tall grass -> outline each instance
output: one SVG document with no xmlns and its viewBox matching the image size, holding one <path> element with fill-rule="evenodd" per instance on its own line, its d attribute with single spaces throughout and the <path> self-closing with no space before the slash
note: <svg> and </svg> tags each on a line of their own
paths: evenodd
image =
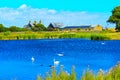
<svg viewBox="0 0 120 80">
<path fill-rule="evenodd" d="M 76 75 L 74 69 L 74 67 L 72 67 L 72 70 L 70 74 L 69 74 L 63 70 L 63 69 L 62 65 L 58 74 L 53 66 L 51 69 L 51 72 L 49 73 L 47 73 L 46 77 L 42 78 L 41 76 L 37 76 L 37 80 L 76 80 Z"/>
<path fill-rule="evenodd" d="M 110 38 L 105 35 L 98 34 L 95 34 L 91 35 L 90 39 L 91 37 L 91 40 L 110 40 Z"/>
<path fill-rule="evenodd" d="M 94 32 L 68 32 L 58 31 L 44 32 L 33 32 L 27 31 L 29 32 L 8 32 L 0 33 L 0 40 L 14 40 L 19 39 L 17 40 L 24 39 L 42 39 L 40 38 L 45 39 L 49 39 L 53 38 L 51 39 L 58 38 L 85 38 L 93 40 L 105 40 L 114 39 L 118 39 L 116 38 L 120 39 L 119 35 L 120 33 L 104 33 L 100 32 L 102 33 Z"/>
<path fill-rule="evenodd" d="M 81 79 L 77 79 L 80 80 L 120 80 L 120 63 L 117 64 L 117 65 L 111 68 L 108 72 L 104 72 L 101 70 L 99 70 L 97 74 L 94 74 L 89 68 L 84 72 L 80 78 Z M 56 71 L 54 67 L 52 67 L 51 73 L 47 73 L 46 77 L 42 78 L 44 77 L 38 76 L 37 75 L 37 80 L 77 80 L 75 70 L 74 71 L 74 67 L 73 66 L 70 74 L 69 74 L 62 69 L 64 68 L 60 68 L 60 70 L 58 74 L 57 75 Z"/>
<path fill-rule="evenodd" d="M 93 72 L 89 70 L 86 71 L 83 75 L 80 80 L 120 80 L 120 63 L 117 64 L 117 65 L 112 68 L 107 72 L 105 73 L 101 70 L 99 70 L 98 74 L 93 74 Z"/>
</svg>

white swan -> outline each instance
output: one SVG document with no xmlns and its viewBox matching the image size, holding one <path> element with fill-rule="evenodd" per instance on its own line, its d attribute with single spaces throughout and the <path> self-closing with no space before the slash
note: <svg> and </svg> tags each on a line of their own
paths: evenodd
<svg viewBox="0 0 120 80">
<path fill-rule="evenodd" d="M 35 58 L 33 57 L 31 59 L 33 63 L 35 60 Z"/>
<path fill-rule="evenodd" d="M 54 66 L 57 65 L 59 65 L 60 62 L 55 60 L 54 58 Z"/>
<path fill-rule="evenodd" d="M 64 54 L 56 54 L 59 56 L 64 56 Z"/>
<path fill-rule="evenodd" d="M 104 45 L 106 43 L 103 42 L 100 44 Z"/>
</svg>

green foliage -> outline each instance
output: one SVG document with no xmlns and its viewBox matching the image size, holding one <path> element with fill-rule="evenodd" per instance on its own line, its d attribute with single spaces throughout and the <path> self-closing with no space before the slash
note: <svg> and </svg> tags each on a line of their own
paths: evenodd
<svg viewBox="0 0 120 80">
<path fill-rule="evenodd" d="M 5 28 L 3 24 L 0 24 L 0 32 L 4 32 L 8 29 L 6 28 Z"/>
<path fill-rule="evenodd" d="M 102 70 L 99 70 L 97 74 L 95 74 L 88 68 L 82 75 L 80 79 L 81 80 L 120 80 L 120 63 L 119 63 L 113 67 L 107 72 L 104 73 Z M 65 71 L 63 69 L 63 65 L 62 67 L 61 65 L 60 70 L 57 75 L 55 68 L 56 67 L 52 67 L 51 70 L 51 72 L 46 74 L 47 75 L 43 78 L 42 76 L 38 75 L 37 74 L 36 80 L 79 80 L 76 78 L 76 74 L 73 66 L 70 74 L 70 75 Z"/>
<path fill-rule="evenodd" d="M 75 72 L 73 68 L 72 69 L 71 75 L 70 75 L 63 70 L 63 66 L 61 66 L 60 71 L 57 75 L 55 68 L 56 67 L 52 67 L 51 70 L 50 75 L 48 72 L 45 78 L 43 78 L 39 76 L 37 76 L 37 80 L 76 80 L 76 76 Z"/>
<path fill-rule="evenodd" d="M 100 70 L 99 69 L 98 74 L 93 74 L 93 72 L 88 68 L 84 73 L 84 75 L 83 73 L 80 80 L 120 80 L 120 63 L 118 63 L 118 64 L 109 70 L 109 71 L 105 73 L 104 74 L 102 70 Z M 37 76 L 37 80 L 78 80 L 76 78 L 76 74 L 74 68 L 75 67 L 73 67 L 70 75 L 63 70 L 63 67 L 60 68 L 60 72 L 57 74 L 54 67 L 52 67 L 51 74 L 47 74 L 45 78 L 43 78 L 39 76 Z"/>
<path fill-rule="evenodd" d="M 95 75 L 89 70 L 88 70 L 84 73 L 86 74 L 82 76 L 82 80 L 120 80 L 120 63 L 117 64 L 117 65 L 112 68 L 111 67 L 111 71 L 110 69 L 107 73 L 103 73 L 102 70 L 99 71 L 97 75 Z"/>
<path fill-rule="evenodd" d="M 61 38 L 76 38 L 76 34 L 62 34 L 58 37 Z"/>
<path fill-rule="evenodd" d="M 17 41 L 18 40 L 23 39 L 25 40 L 26 39 L 36 39 L 36 35 L 34 34 L 29 35 L 27 34 L 23 34 L 25 35 L 20 35 L 16 36 Z"/>
<path fill-rule="evenodd" d="M 116 25 L 116 30 L 119 31 L 120 31 L 120 21 L 118 21 Z"/>
<path fill-rule="evenodd" d="M 28 39 L 27 35 L 23 35 L 23 39 L 25 40 Z"/>
<path fill-rule="evenodd" d="M 11 26 L 7 29 L 12 32 L 16 32 L 27 31 L 29 29 L 23 28 L 22 28 L 14 26 Z"/>
<path fill-rule="evenodd" d="M 6 36 L 10 35 L 10 31 L 6 31 L 8 32 L 4 32 L 5 37 Z"/>
<path fill-rule="evenodd" d="M 8 32 L 0 33 L 1 37 L 1 39 L 6 40 L 12 39 L 10 40 L 17 39 L 48 39 L 63 38 L 82 38 L 94 40 L 108 40 L 112 39 L 113 35 L 112 37 L 113 34 L 115 38 L 120 38 L 118 32 L 116 34 L 108 32 L 109 31 L 105 32 L 107 31 L 101 32 L 97 33 L 99 32 L 91 32 L 93 33 L 89 32 L 75 32 L 77 33 L 70 32 L 61 32 L 59 31 L 45 32 L 40 31 L 42 32 L 34 32 L 30 31 L 22 32 L 14 32 L 6 31 Z"/>
<path fill-rule="evenodd" d="M 112 70 L 110 72 L 111 77 L 115 80 L 120 80 L 120 63 L 117 63 L 119 64 L 112 68 Z"/>
<path fill-rule="evenodd" d="M 9 29 L 9 31 L 13 32 L 17 32 L 17 27 L 15 26 L 10 26 Z"/>
<path fill-rule="evenodd" d="M 0 35 L 0 40 L 2 40 L 3 36 Z"/>
<path fill-rule="evenodd" d="M 19 40 L 20 38 L 20 36 L 16 36 L 16 39 Z"/>
<path fill-rule="evenodd" d="M 38 31 L 42 31 L 46 30 L 45 26 L 42 24 L 39 23 L 34 26 L 36 27 L 40 30 Z"/>
<path fill-rule="evenodd" d="M 76 74 L 74 70 L 75 67 L 73 65 L 72 70 L 72 71 L 70 75 L 70 80 L 76 80 Z"/>
<path fill-rule="evenodd" d="M 95 79 L 98 80 L 104 80 L 104 76 L 102 70 L 99 70 L 99 71 Z"/>
<path fill-rule="evenodd" d="M 108 22 L 114 23 L 118 23 L 116 22 L 120 21 L 120 6 L 115 7 L 112 11 L 112 15 L 109 17 Z"/>
<path fill-rule="evenodd" d="M 38 24 L 40 23 L 37 24 L 33 27 L 32 28 L 33 31 L 42 31 L 46 30 L 45 26 L 42 24 Z"/>
<path fill-rule="evenodd" d="M 37 23 L 36 19 L 33 24 L 34 25 L 38 24 Z"/>
<path fill-rule="evenodd" d="M 63 70 L 63 66 L 61 66 L 60 69 L 60 71 L 58 75 L 58 80 L 69 80 L 70 78 L 69 74 L 67 73 Z M 73 72 L 74 72 L 74 71 L 73 70 Z M 72 74 L 73 74 L 73 73 L 72 72 Z"/>
<path fill-rule="evenodd" d="M 89 67 L 82 76 L 81 79 L 82 80 L 95 80 L 94 73 L 93 75 L 92 71 L 90 71 Z"/>
<path fill-rule="evenodd" d="M 28 31 L 28 29 L 24 28 L 17 27 L 15 26 L 11 26 L 8 28 L 4 27 L 4 25 L 2 24 L 0 24 L 0 32 L 10 32 L 8 31 L 13 32 L 19 32 L 24 31 Z"/>
<path fill-rule="evenodd" d="M 118 6 L 114 8 L 112 12 L 112 14 L 109 18 L 107 22 L 114 23 L 116 24 L 116 30 L 119 31 L 120 31 L 120 6 Z"/>
<path fill-rule="evenodd" d="M 52 67 L 51 79 L 52 80 L 57 80 L 57 74 L 54 67 Z"/>
<path fill-rule="evenodd" d="M 109 74 L 104 75 L 104 79 L 102 80 L 113 80 L 111 74 L 107 73 Z"/>
<path fill-rule="evenodd" d="M 104 35 L 93 34 L 92 36 L 91 34 L 91 40 L 109 40 L 110 38 Z"/>
<path fill-rule="evenodd" d="M 38 24 L 35 20 L 33 24 L 34 25 L 31 29 L 34 31 L 45 31 L 46 29 L 47 28 L 43 25 L 41 19 Z"/>
</svg>

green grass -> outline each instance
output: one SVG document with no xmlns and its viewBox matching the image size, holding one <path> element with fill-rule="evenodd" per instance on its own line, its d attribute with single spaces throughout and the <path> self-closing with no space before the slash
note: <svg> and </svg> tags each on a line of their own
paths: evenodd
<svg viewBox="0 0 120 80">
<path fill-rule="evenodd" d="M 0 33 L 0 40 L 19 40 L 34 39 L 48 39 L 63 38 L 84 38 L 94 40 L 111 40 L 115 39 L 120 40 L 120 35 L 119 37 L 120 33 L 118 32 L 93 32 L 89 31 L 87 32 L 83 31 L 75 32 L 71 32 L 57 31 L 50 31 L 46 32 L 48 31 L 42 32 L 36 32 L 28 31 L 26 32 L 4 32 Z"/>
<path fill-rule="evenodd" d="M 107 35 L 101 34 L 92 34 L 91 36 L 91 40 L 110 40 L 110 37 L 105 36 Z"/>
<path fill-rule="evenodd" d="M 120 63 L 117 64 L 117 65 L 111 68 L 108 72 L 104 72 L 101 70 L 99 70 L 97 74 L 93 74 L 95 73 L 91 72 L 93 71 L 88 68 L 82 75 L 78 80 L 120 80 Z M 73 66 L 70 74 L 69 74 L 63 70 L 63 67 L 61 67 L 59 72 L 57 75 L 55 68 L 52 67 L 51 72 L 52 73 L 47 73 L 45 78 L 44 76 L 44 78 L 39 75 L 37 76 L 37 80 L 76 80 L 76 74 Z"/>
</svg>

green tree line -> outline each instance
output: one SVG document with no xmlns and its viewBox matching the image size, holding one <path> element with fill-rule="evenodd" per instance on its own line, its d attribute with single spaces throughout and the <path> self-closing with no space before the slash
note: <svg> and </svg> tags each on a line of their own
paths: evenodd
<svg viewBox="0 0 120 80">
<path fill-rule="evenodd" d="M 41 19 L 38 24 L 35 20 L 33 24 L 32 25 L 30 20 L 29 22 L 26 26 L 25 24 L 24 27 L 20 27 L 14 26 L 6 27 L 2 24 L 0 24 L 0 32 L 5 32 L 9 31 L 12 32 L 16 32 L 29 31 L 46 31 L 47 29 L 42 23 Z"/>
<path fill-rule="evenodd" d="M 0 24 L 0 32 L 5 32 L 9 31 L 12 32 L 16 32 L 27 31 L 29 29 L 23 28 L 22 28 L 15 26 L 6 27 L 2 24 Z"/>
</svg>

